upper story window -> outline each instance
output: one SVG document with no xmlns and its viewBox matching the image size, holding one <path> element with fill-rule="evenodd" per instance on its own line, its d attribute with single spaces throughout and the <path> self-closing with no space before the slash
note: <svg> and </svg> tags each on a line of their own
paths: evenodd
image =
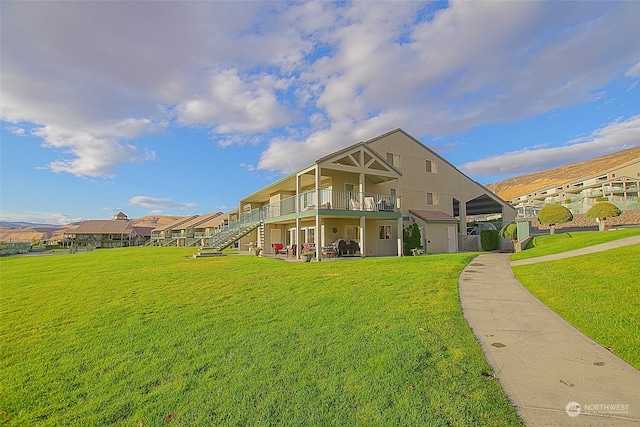
<svg viewBox="0 0 640 427">
<path fill-rule="evenodd" d="M 427 205 L 432 205 L 436 206 L 440 204 L 439 203 L 438 193 L 434 193 L 428 192 L 427 195 Z"/>
<path fill-rule="evenodd" d="M 391 153 L 387 153 L 387 162 L 393 166 L 397 168 L 399 168 L 401 167 L 400 162 L 400 155 L 398 154 Z"/>
<path fill-rule="evenodd" d="M 431 173 L 437 173 L 437 164 L 435 161 L 427 160 L 426 161 L 426 172 Z"/>
</svg>

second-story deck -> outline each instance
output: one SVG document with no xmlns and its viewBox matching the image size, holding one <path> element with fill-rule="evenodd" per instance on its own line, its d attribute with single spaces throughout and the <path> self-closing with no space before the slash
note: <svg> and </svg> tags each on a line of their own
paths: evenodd
<svg viewBox="0 0 640 427">
<path fill-rule="evenodd" d="M 307 191 L 300 194 L 283 199 L 279 202 L 268 204 L 261 209 L 261 218 L 266 222 L 275 222 L 290 218 L 312 216 L 319 214 L 324 215 L 359 216 L 397 217 L 400 211 L 399 200 L 395 195 L 357 192 L 325 189 Z"/>
</svg>

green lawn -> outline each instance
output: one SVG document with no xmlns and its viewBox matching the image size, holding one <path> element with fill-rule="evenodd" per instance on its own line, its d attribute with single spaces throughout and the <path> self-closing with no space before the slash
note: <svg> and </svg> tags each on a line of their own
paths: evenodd
<svg viewBox="0 0 640 427">
<path fill-rule="evenodd" d="M 513 271 L 520 282 L 545 304 L 584 333 L 603 346 L 611 348 L 613 352 L 640 370 L 640 291 L 639 284 L 640 272 L 640 246 L 635 245 L 567 259 L 524 266 L 513 267 Z"/>
<path fill-rule="evenodd" d="M 603 232 L 595 231 L 563 232 L 553 235 L 545 235 L 535 236 L 529 243 L 524 251 L 518 252 L 511 255 L 511 261 L 519 260 L 564 252 L 590 246 L 640 234 L 640 227 L 635 228 L 617 229 Z"/>
<path fill-rule="evenodd" d="M 162 248 L 130 248 L 69 255 L 1 259 L 0 328 L 0 421 L 12 426 L 120 426 L 306 425 L 512 426 L 522 425 L 490 370 L 480 348 L 462 316 L 457 293 L 457 275 L 475 254 L 295 263 L 251 256 L 187 259 L 194 249 Z"/>
</svg>

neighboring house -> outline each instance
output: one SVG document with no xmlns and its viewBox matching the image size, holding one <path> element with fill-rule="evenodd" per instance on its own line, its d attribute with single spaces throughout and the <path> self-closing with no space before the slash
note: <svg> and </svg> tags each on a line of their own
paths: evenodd
<svg viewBox="0 0 640 427">
<path fill-rule="evenodd" d="M 199 215 L 185 222 L 182 222 L 172 227 L 172 239 L 170 244 L 173 246 L 188 246 L 203 245 L 203 240 L 210 237 L 207 233 L 207 228 L 211 229 L 215 227 L 215 225 L 209 226 L 206 224 L 219 224 L 220 221 L 215 220 L 224 214 L 221 212 L 217 212 L 203 215 Z"/>
<path fill-rule="evenodd" d="M 297 257 L 303 247 L 314 249 L 318 259 L 323 258 L 323 249 L 338 241 L 357 242 L 360 256 L 401 256 L 403 248 L 403 229 L 415 222 L 422 226 L 422 234 L 426 252 L 455 252 L 463 248 L 468 216 L 498 214 L 507 222 L 515 219 L 514 209 L 486 188 L 468 177 L 446 160 L 401 129 L 397 129 L 364 142 L 360 142 L 321 158 L 312 164 L 240 200 L 237 221 L 233 221 L 211 240 L 211 246 L 222 247 L 217 236 L 227 235 L 227 241 L 239 238 L 241 249 L 256 242 L 267 253 L 274 253 L 273 244 L 296 249 Z"/>
<path fill-rule="evenodd" d="M 156 246 L 176 246 L 177 241 L 180 236 L 180 232 L 174 232 L 174 229 L 178 230 L 182 225 L 198 217 L 198 215 L 192 215 L 192 216 L 181 218 L 169 224 L 159 227 L 153 229 L 151 235 L 151 245 Z"/>
<path fill-rule="evenodd" d="M 138 236 L 138 245 L 142 245 L 141 246 L 145 245 L 150 241 L 152 232 L 154 228 L 155 227 L 143 226 L 135 226 L 134 224 L 134 229 L 136 233 Z"/>
<path fill-rule="evenodd" d="M 223 227 L 229 224 L 230 213 L 218 212 L 214 214 L 210 214 L 206 220 L 194 226 L 194 235 L 200 239 L 200 244 L 204 246 L 213 235 L 221 231 Z"/>
<path fill-rule="evenodd" d="M 597 174 L 555 184 L 514 197 L 511 201 L 517 211 L 517 217 L 536 217 L 540 209 L 546 204 L 557 203 L 563 204 L 575 214 L 586 213 L 590 207 L 601 201 L 607 201 L 612 203 L 622 210 L 640 209 L 639 195 L 640 179 L 640 158 L 630 162 Z"/>
<path fill-rule="evenodd" d="M 114 215 L 115 216 L 111 219 L 116 220 L 128 220 L 128 216 L 121 211 Z"/>
<path fill-rule="evenodd" d="M 135 246 L 141 244 L 139 237 L 130 221 L 126 220 L 90 220 L 80 224 L 77 229 L 66 231 L 63 236 L 65 246 L 92 246 L 95 248 L 114 248 L 131 246 Z"/>
</svg>

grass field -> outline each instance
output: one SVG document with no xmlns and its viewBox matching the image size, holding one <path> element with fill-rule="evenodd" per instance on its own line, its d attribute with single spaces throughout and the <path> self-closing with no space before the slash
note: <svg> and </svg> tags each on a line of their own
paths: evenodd
<svg viewBox="0 0 640 427">
<path fill-rule="evenodd" d="M 640 370 L 640 290 L 638 286 L 640 275 L 640 246 L 636 245 L 567 259 L 524 266 L 512 267 L 515 275 L 525 287 L 545 304 L 588 336 L 600 344 L 611 349 L 614 353 Z"/>
<path fill-rule="evenodd" d="M 193 250 L 173 248 L 130 248 L 69 255 L 0 259 L 2 290 L 0 294 L 0 422 L 13 426 L 107 426 L 319 425 L 511 426 L 522 425 L 495 378 L 491 375 L 480 348 L 462 316 L 457 291 L 458 274 L 474 254 L 296 263 L 251 256 L 187 259 Z"/>
<path fill-rule="evenodd" d="M 542 235 L 533 237 L 527 246 L 526 250 L 512 254 L 510 259 L 513 261 L 547 255 L 555 254 L 590 246 L 640 234 L 640 227 L 634 228 L 618 229 L 602 232 L 594 231 L 560 232 L 554 235 Z"/>
</svg>

